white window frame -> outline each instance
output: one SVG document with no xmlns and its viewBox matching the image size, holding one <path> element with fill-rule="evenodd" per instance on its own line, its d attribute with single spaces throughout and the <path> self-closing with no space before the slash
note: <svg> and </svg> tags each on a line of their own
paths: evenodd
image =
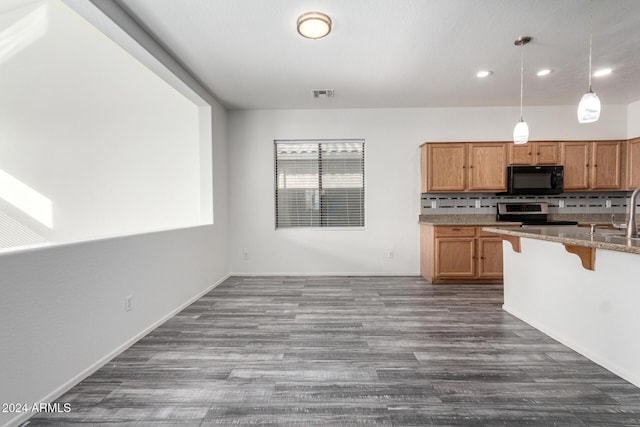
<svg viewBox="0 0 640 427">
<path fill-rule="evenodd" d="M 274 228 L 279 231 L 293 230 L 352 231 L 352 230 L 359 231 L 365 230 L 366 222 L 366 203 L 365 162 L 365 139 L 314 139 L 312 140 L 274 140 Z M 318 201 L 313 200 L 309 201 L 322 204 L 318 208 L 318 220 L 325 223 L 326 225 L 283 225 L 279 223 L 279 211 L 278 207 L 279 195 L 278 147 L 286 144 L 301 144 L 318 145 L 318 175 L 316 178 L 318 182 L 317 189 L 313 182 L 313 176 L 306 177 L 306 184 L 303 176 L 299 182 L 300 185 L 310 185 L 309 189 L 315 189 L 318 195 L 327 189 L 322 187 L 322 183 L 329 175 L 322 175 L 322 161 L 320 145 L 327 144 L 357 144 L 361 146 L 361 169 L 359 173 L 355 174 L 361 187 L 361 191 L 360 196 L 349 200 L 349 202 L 355 201 L 361 203 L 360 208 L 361 212 L 360 216 L 361 222 L 357 225 L 330 225 L 331 219 L 323 215 L 323 204 L 327 202 L 323 194 Z M 337 181 L 336 185 L 344 184 L 344 181 Z M 333 220 L 340 220 L 339 215 Z M 359 188 L 357 186 L 345 188 Z M 326 223 L 327 219 L 330 223 Z"/>
</svg>

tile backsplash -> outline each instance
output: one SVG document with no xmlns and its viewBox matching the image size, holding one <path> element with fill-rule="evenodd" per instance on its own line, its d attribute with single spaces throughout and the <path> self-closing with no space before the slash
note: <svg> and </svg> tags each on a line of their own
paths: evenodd
<svg viewBox="0 0 640 427">
<path fill-rule="evenodd" d="M 451 214 L 496 214 L 497 202 L 513 202 L 544 201 L 548 202 L 550 214 L 624 214 L 627 210 L 626 205 L 630 192 L 617 191 L 615 192 L 601 192 L 567 193 L 551 196 L 519 196 L 497 195 L 493 193 L 423 193 L 421 197 L 421 214 L 426 215 Z"/>
</svg>

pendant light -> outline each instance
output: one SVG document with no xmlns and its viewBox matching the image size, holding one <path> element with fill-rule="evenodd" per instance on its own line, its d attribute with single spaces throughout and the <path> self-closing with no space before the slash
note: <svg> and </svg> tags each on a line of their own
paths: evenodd
<svg viewBox="0 0 640 427">
<path fill-rule="evenodd" d="M 589 123 L 597 121 L 599 118 L 601 110 L 601 104 L 599 98 L 592 90 L 591 84 L 592 74 L 592 32 L 593 10 L 593 1 L 591 0 L 590 3 L 589 39 L 589 60 L 588 83 L 588 90 L 582 97 L 578 105 L 577 114 L 579 123 Z"/>
<path fill-rule="evenodd" d="M 528 36 L 523 36 L 515 40 L 514 44 L 521 47 L 521 60 L 520 75 L 521 79 L 520 90 L 520 121 L 515 126 L 513 132 L 513 138 L 514 144 L 524 144 L 528 142 L 529 134 L 529 129 L 527 124 L 523 118 L 523 100 L 524 66 L 524 46 L 530 42 L 532 38 Z"/>
</svg>

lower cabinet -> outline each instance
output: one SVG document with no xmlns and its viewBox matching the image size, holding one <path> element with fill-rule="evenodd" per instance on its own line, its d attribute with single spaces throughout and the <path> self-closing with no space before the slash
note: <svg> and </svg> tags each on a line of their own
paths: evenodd
<svg viewBox="0 0 640 427">
<path fill-rule="evenodd" d="M 478 255 L 478 278 L 494 278 L 502 281 L 503 275 L 502 239 L 500 236 L 496 237 L 480 237 L 477 239 Z"/>
<path fill-rule="evenodd" d="M 476 274 L 475 245 L 475 238 L 451 237 L 439 237 L 435 239 L 435 277 L 473 278 Z"/>
<path fill-rule="evenodd" d="M 503 277 L 502 254 L 502 240 L 500 236 L 482 231 L 482 227 L 468 226 L 437 226 L 426 224 L 421 224 L 421 273 L 424 278 L 432 283 L 447 282 L 467 282 L 490 283 L 501 282 Z"/>
</svg>

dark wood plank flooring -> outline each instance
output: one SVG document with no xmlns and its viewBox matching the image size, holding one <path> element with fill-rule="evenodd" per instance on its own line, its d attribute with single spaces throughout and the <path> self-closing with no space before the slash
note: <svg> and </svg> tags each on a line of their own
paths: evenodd
<svg viewBox="0 0 640 427">
<path fill-rule="evenodd" d="M 27 421 L 28 426 L 55 425 L 205 426 L 224 425 L 302 425 L 539 426 L 640 426 L 640 390 L 501 310 L 502 288 L 498 285 L 432 285 L 416 277 L 232 277 L 135 344 L 58 400 L 71 405 L 71 413 L 42 414 Z"/>
</svg>

